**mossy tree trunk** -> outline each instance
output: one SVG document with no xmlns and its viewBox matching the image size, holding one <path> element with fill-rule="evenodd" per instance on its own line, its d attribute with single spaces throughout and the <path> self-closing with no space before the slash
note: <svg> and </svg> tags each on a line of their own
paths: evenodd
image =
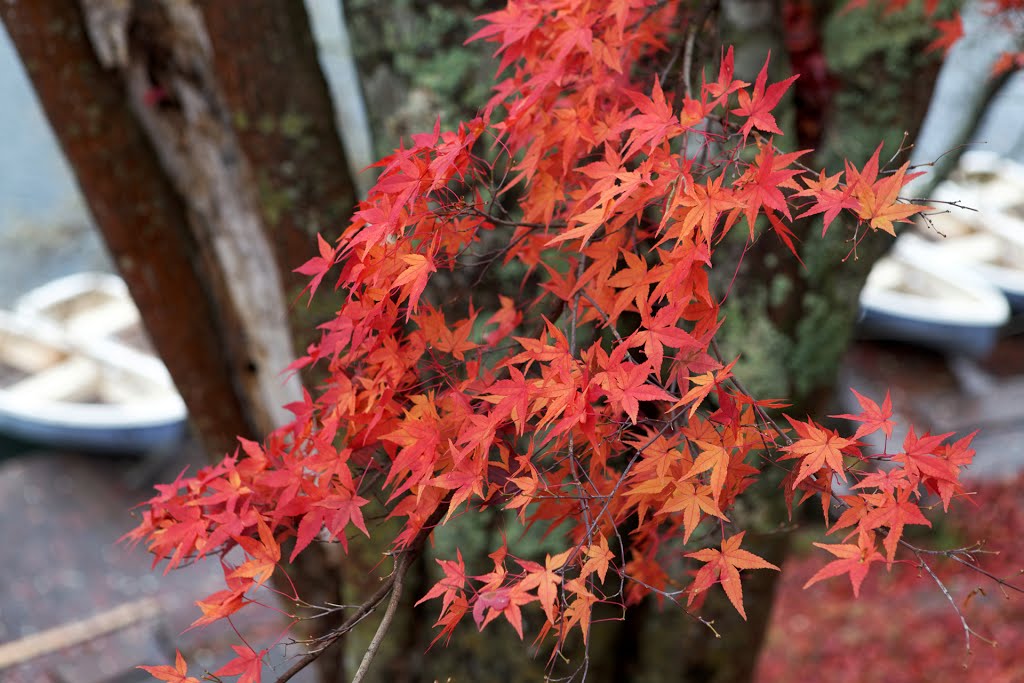
<svg viewBox="0 0 1024 683">
<path fill-rule="evenodd" d="M 781 145 L 817 145 L 817 155 L 804 163 L 840 171 L 844 157 L 863 164 L 881 140 L 886 142 L 883 162 L 897 152 L 901 142 L 911 143 L 923 120 L 940 65 L 938 56 L 923 51 L 930 38 L 927 23 L 912 12 L 884 16 L 866 10 L 840 15 L 841 2 L 738 0 L 721 4 L 718 28 L 725 41 L 737 45 L 737 76 L 752 82 L 771 48 L 775 81 L 787 75 L 786 56 L 802 70 L 819 63 L 827 72 L 802 76 L 777 115 L 788 135 L 775 141 Z M 720 341 L 725 357 L 741 356 L 735 372 L 748 390 L 761 397 L 783 397 L 801 412 L 821 416 L 827 414 L 842 356 L 850 342 L 858 310 L 858 295 L 872 265 L 889 247 L 892 239 L 883 234 L 868 235 L 855 249 L 846 226 L 836 223 L 823 239 L 821 216 L 793 223 L 803 267 L 780 241 L 768 233 L 744 253 L 743 241 L 720 245 L 715 275 L 722 294 L 731 286 Z M 617 634 L 598 650 L 610 654 L 599 666 L 602 680 L 617 680 L 628 670 L 630 680 L 738 683 L 752 679 L 770 618 L 778 572 L 752 572 L 744 577 L 744 601 L 748 620 L 742 620 L 722 594 L 712 591 L 701 612 L 722 636 L 670 606 L 660 610 L 647 605 L 639 616 L 628 617 Z M 748 532 L 743 543 L 753 552 L 782 567 L 790 546 L 790 524 L 778 485 L 783 473 L 768 471 L 732 517 Z M 897 156 L 897 164 L 907 160 L 907 150 Z"/>
</svg>

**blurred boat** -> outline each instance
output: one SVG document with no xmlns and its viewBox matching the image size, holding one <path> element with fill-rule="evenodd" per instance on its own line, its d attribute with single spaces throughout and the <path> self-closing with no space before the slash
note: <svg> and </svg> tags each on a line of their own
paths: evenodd
<svg viewBox="0 0 1024 683">
<path fill-rule="evenodd" d="M 877 262 L 869 276 L 860 297 L 859 335 L 865 338 L 910 342 L 950 353 L 981 357 L 989 353 L 997 340 L 999 331 L 1009 318 L 1009 304 L 1000 291 L 938 247 L 913 234 L 904 234 L 899 237 L 890 253 Z"/>
<path fill-rule="evenodd" d="M 967 267 L 1003 293 L 1014 312 L 1024 312 L 1024 223 L 1001 210 L 987 210 L 983 201 L 970 189 L 951 182 L 939 184 L 932 194 L 933 203 L 939 211 L 918 221 L 919 233 L 935 246 L 942 257 Z M 960 207 L 965 205 L 978 206 L 980 211 Z"/>
<path fill-rule="evenodd" d="M 13 437 L 54 447 L 110 453 L 142 453 L 162 450 L 183 440 L 187 427 L 187 410 L 163 364 L 149 349 L 137 311 L 122 281 L 114 275 L 85 273 L 55 280 L 18 299 L 14 312 L 0 311 L 0 429 Z"/>
<path fill-rule="evenodd" d="M 1024 220 L 1024 166 L 992 152 L 982 151 L 972 151 L 962 154 L 957 167 L 950 175 L 950 179 L 964 191 L 970 194 L 970 198 L 963 197 L 965 203 L 986 213 L 993 212 L 1016 213 L 1018 218 Z"/>
<path fill-rule="evenodd" d="M 141 352 L 155 356 L 142 326 L 140 313 L 134 303 L 123 280 L 116 275 L 100 272 L 81 272 L 59 278 L 34 289 L 23 295 L 14 302 L 14 312 L 19 315 L 42 318 L 56 324 L 73 340 L 91 340 L 109 338 L 129 345 Z"/>
</svg>

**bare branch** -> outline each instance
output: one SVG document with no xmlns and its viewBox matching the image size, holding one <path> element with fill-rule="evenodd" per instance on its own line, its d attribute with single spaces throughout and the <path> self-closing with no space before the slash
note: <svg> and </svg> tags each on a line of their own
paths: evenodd
<svg viewBox="0 0 1024 683">
<path fill-rule="evenodd" d="M 404 577 L 411 563 L 410 554 L 404 553 L 398 559 L 392 576 L 394 580 L 389 603 L 381 622 L 374 636 L 366 650 L 359 666 L 353 678 L 351 683 L 360 683 L 364 678 L 384 637 L 389 629 L 399 604 L 403 590 Z"/>
</svg>

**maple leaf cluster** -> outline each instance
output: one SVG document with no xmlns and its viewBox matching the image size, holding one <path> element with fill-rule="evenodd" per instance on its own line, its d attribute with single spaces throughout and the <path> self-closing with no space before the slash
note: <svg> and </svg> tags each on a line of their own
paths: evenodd
<svg viewBox="0 0 1024 683">
<path fill-rule="evenodd" d="M 560 645 L 573 630 L 587 641 L 595 604 L 632 604 L 651 594 L 693 606 L 718 585 L 743 616 L 742 572 L 779 569 L 741 547 L 744 535 L 729 519 L 735 503 L 768 467 L 792 465 L 782 493 L 795 504 L 817 496 L 829 525 L 832 508 L 843 508 L 831 531 L 850 530 L 843 544 L 822 546 L 837 558 L 810 581 L 848 573 L 856 593 L 873 561 L 893 562 L 906 525 L 927 523 L 920 510 L 927 495 L 938 496 L 945 508 L 961 491 L 959 472 L 971 461 L 970 437 L 948 444 L 948 436 L 908 436 L 901 453 L 865 454 L 862 438 L 879 430 L 890 434 L 891 405 L 861 398 L 860 428 L 849 439 L 809 419 L 780 429 L 768 414 L 784 404 L 747 395 L 712 343 L 722 315 L 708 278 L 717 246 L 743 218 L 748 240 L 775 235 L 799 258 L 790 225 L 796 218 L 823 214 L 823 233 L 842 214 L 844 230 L 888 233 L 926 207 L 900 202 L 899 191 L 914 175 L 880 168 L 879 149 L 860 169 L 848 161 L 842 174 L 811 173 L 797 162 L 806 152 L 782 152 L 773 140 L 782 133 L 772 113 L 796 77 L 769 84 L 767 61 L 752 85 L 734 77 L 732 49 L 694 93 L 671 91 L 637 65 L 654 62 L 678 30 L 680 3 L 637 0 L 594 3 L 516 0 L 488 16 L 474 39 L 496 42 L 502 78 L 482 115 L 451 130 L 419 134 L 379 163 L 381 177 L 337 242 L 320 241 L 319 255 L 302 265 L 311 297 L 330 279 L 342 294 L 339 308 L 293 370 L 318 362 L 328 374 L 321 388 L 289 407 L 296 419 L 260 443 L 242 440 L 240 453 L 158 489 L 128 539 L 143 543 L 168 569 L 212 554 L 222 559 L 226 588 L 201 601 L 196 627 L 232 616 L 281 568 L 283 542 L 292 542 L 292 560 L 313 542 L 339 541 L 346 550 L 353 535 L 370 535 L 364 511 L 371 506 L 399 524 L 390 552 L 411 552 L 432 528 L 468 511 L 509 510 L 524 527 L 540 522 L 562 541 L 562 550 L 542 558 L 517 557 L 506 543 L 491 554 L 492 572 L 468 577 L 463 556 L 437 560 L 442 577 L 419 601 L 440 600 L 437 638 L 448 638 L 468 614 L 480 629 L 501 617 L 524 638 L 523 608 L 536 609 L 542 621 L 537 636 Z M 264 651 L 241 647 L 219 673 L 257 680 Z M 497 297 L 474 297 L 474 286 L 497 270 L 508 274 Z M 185 678 L 184 663 L 159 673 Z M 462 273 L 468 286 L 444 287 Z M 843 480 L 851 487 L 841 496 L 832 491 Z M 229 564 L 229 549 L 243 559 Z"/>
</svg>

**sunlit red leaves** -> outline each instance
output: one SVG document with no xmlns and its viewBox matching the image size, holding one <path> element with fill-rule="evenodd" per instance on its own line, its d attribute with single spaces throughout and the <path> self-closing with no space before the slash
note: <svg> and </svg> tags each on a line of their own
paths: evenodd
<svg viewBox="0 0 1024 683">
<path fill-rule="evenodd" d="M 623 153 L 628 156 L 631 150 L 664 144 L 680 133 L 682 129 L 670 103 L 663 92 L 660 82 L 656 76 L 650 99 L 639 93 L 629 93 L 633 101 L 640 113 L 633 116 L 620 124 L 623 131 L 628 131 L 629 135 Z"/>
<path fill-rule="evenodd" d="M 806 151 L 777 155 L 773 142 L 770 138 L 767 144 L 759 144 L 758 155 L 734 185 L 739 188 L 735 194 L 735 198 L 743 207 L 742 211 L 747 221 L 751 235 L 753 237 L 756 217 L 763 208 L 778 212 L 791 220 L 788 201 L 782 190 L 786 189 L 799 191 L 800 187 L 794 179 L 803 172 L 789 167 Z"/>
<path fill-rule="evenodd" d="M 824 213 L 823 237 L 831 224 L 843 210 L 847 210 L 874 230 L 881 230 L 895 236 L 894 223 L 909 222 L 911 217 L 931 207 L 899 201 L 899 191 L 920 173 L 907 174 L 908 163 L 879 179 L 879 155 L 882 148 L 880 144 L 872 156 L 860 171 L 847 160 L 845 174 L 845 183 L 841 181 L 842 174 L 827 176 L 823 170 L 816 181 L 807 177 L 802 178 L 806 188 L 794 195 L 798 197 L 811 197 L 815 203 L 797 217 L 803 217 Z"/>
<path fill-rule="evenodd" d="M 926 434 L 918 437 L 912 427 L 903 441 L 903 451 L 894 455 L 894 460 L 903 464 L 909 478 L 913 484 L 922 483 L 929 489 L 940 496 L 943 502 L 944 509 L 947 509 L 952 496 L 962 491 L 963 487 L 959 480 L 961 468 L 972 463 L 974 452 L 970 447 L 973 433 L 951 444 L 944 443 L 953 434 L 932 435 Z"/>
<path fill-rule="evenodd" d="M 909 489 L 904 489 L 898 492 L 894 491 L 872 495 L 869 500 L 875 507 L 862 518 L 860 527 L 865 530 L 874 530 L 884 527 L 888 530 L 883 545 L 887 551 L 886 559 L 890 566 L 894 559 L 905 525 L 912 524 L 931 526 L 930 522 L 924 517 L 918 505 L 910 499 L 913 492 Z"/>
<path fill-rule="evenodd" d="M 402 287 L 402 297 L 408 299 L 408 306 L 407 319 L 416 311 L 420 297 L 425 287 L 430 274 L 437 271 L 435 265 L 427 255 L 415 253 L 400 256 L 406 267 L 393 282 L 393 287 Z"/>
<path fill-rule="evenodd" d="M 740 548 L 745 532 L 740 532 L 722 541 L 720 550 L 706 549 L 691 553 L 685 555 L 706 563 L 698 572 L 690 588 L 689 603 L 693 602 L 697 595 L 705 591 L 716 583 L 720 583 L 729 600 L 742 617 L 746 621 L 739 570 L 750 569 L 772 569 L 779 572 L 779 568 L 754 554 Z"/>
<path fill-rule="evenodd" d="M 858 440 L 881 429 L 887 438 L 891 437 L 894 426 L 891 398 L 887 391 L 881 407 L 871 399 L 862 395 L 855 390 L 851 389 L 862 409 L 861 413 L 855 415 L 849 414 L 832 415 L 831 417 L 847 419 L 861 423 L 852 438 Z"/>
<path fill-rule="evenodd" d="M 250 558 L 233 572 L 232 576 L 252 579 L 256 584 L 262 584 L 272 575 L 281 558 L 281 550 L 269 528 L 263 520 L 259 518 L 258 523 L 259 540 L 245 536 L 241 536 L 236 539 Z"/>
<path fill-rule="evenodd" d="M 639 365 L 627 362 L 620 362 L 616 365 L 610 366 L 607 371 L 596 375 L 594 381 L 602 387 L 609 403 L 617 409 L 625 412 L 633 424 L 637 422 L 640 401 L 672 401 L 674 397 L 658 386 L 649 382 L 652 369 L 647 363 Z"/>
<path fill-rule="evenodd" d="M 416 605 L 440 597 L 442 601 L 441 614 L 435 626 L 444 626 L 435 641 L 443 636 L 450 636 L 456 625 L 468 610 L 468 603 L 466 594 L 467 580 L 465 565 L 462 556 L 459 549 L 456 561 L 436 559 L 445 576 L 439 581 L 421 598 L 417 601 Z"/>
<path fill-rule="evenodd" d="M 825 214 L 822 232 L 823 238 L 832 223 L 844 209 L 856 211 L 860 206 L 852 195 L 853 188 L 848 185 L 840 185 L 841 172 L 828 177 L 823 169 L 816 181 L 805 176 L 801 178 L 807 187 L 795 196 L 806 196 L 814 198 L 815 204 L 797 217 L 801 218 L 821 213 Z"/>
<path fill-rule="evenodd" d="M 744 549 L 734 504 L 765 468 L 792 458 L 783 496 L 819 499 L 826 516 L 834 504 L 833 479 L 853 478 L 835 529 L 858 535 L 858 543 L 826 546 L 838 558 L 811 581 L 849 573 L 856 593 L 871 561 L 892 560 L 906 524 L 923 524 L 921 496 L 935 492 L 946 505 L 962 491 L 959 472 L 971 459 L 970 439 L 948 444 L 945 437 L 909 436 L 901 452 L 875 456 L 900 466 L 874 472 L 847 469 L 846 462 L 862 463 L 858 440 L 875 431 L 892 434 L 892 407 L 888 395 L 881 405 L 857 394 L 862 412 L 844 416 L 861 423 L 851 439 L 815 423 L 791 421 L 795 441 L 782 449 L 766 411 L 785 406 L 745 395 L 730 358 L 722 358 L 712 341 L 722 322 L 721 295 L 708 279 L 722 238 L 743 217 L 752 240 L 772 231 L 796 254 L 793 219 L 823 214 L 825 231 L 843 212 L 860 226 L 888 232 L 924 207 L 899 202 L 898 193 L 914 174 L 879 169 L 879 149 L 861 169 L 848 161 L 842 174 L 802 173 L 801 152 L 780 152 L 774 111 L 796 76 L 769 85 L 767 62 L 752 86 L 734 78 L 732 49 L 722 53 L 716 80 L 687 95 L 670 93 L 651 69 L 678 28 L 676 3 L 647 4 L 622 0 L 606 3 L 515 2 L 484 17 L 485 27 L 474 37 L 495 42 L 506 69 L 484 117 L 458 127 L 415 135 L 379 164 L 381 177 L 335 245 L 320 239 L 320 255 L 299 268 L 316 291 L 329 269 L 337 265 L 340 303 L 295 369 L 319 362 L 326 375 L 322 388 L 289 407 L 296 419 L 262 444 L 242 442 L 243 454 L 158 490 L 133 538 L 173 565 L 240 546 L 245 559 L 227 570 L 227 588 L 201 601 L 198 625 L 229 617 L 249 601 L 245 594 L 275 574 L 283 544 L 294 541 L 293 560 L 315 541 L 340 542 L 371 533 L 370 500 L 394 528 L 389 550 L 405 552 L 435 523 L 446 524 L 456 511 L 514 510 L 505 523 L 551 529 L 551 552 L 511 559 L 507 545 L 492 554 L 494 571 L 468 577 L 463 556 L 439 562 L 439 579 L 419 602 L 440 599 L 439 638 L 448 638 L 468 614 L 479 628 L 504 618 L 521 638 L 530 624 L 528 605 L 544 617 L 539 631 L 561 642 L 576 628 L 586 641 L 595 605 L 689 593 L 691 606 L 717 582 L 742 616 L 742 570 L 776 568 Z M 723 537 L 721 547 L 688 553 L 703 564 L 689 585 L 679 567 L 680 545 L 704 539 L 701 529 Z M 263 652 L 237 647 L 238 657 L 220 672 L 256 681 Z M 624 591 L 611 599 L 601 591 L 622 578 Z M 887 559 L 873 548 L 884 537 Z M 486 293 L 463 284 L 488 282 Z"/>
<path fill-rule="evenodd" d="M 306 288 L 309 292 L 311 300 L 327 272 L 335 263 L 336 250 L 318 233 L 317 236 L 320 254 L 293 271 L 308 276 L 312 278 Z"/>
<path fill-rule="evenodd" d="M 750 84 L 734 78 L 734 48 L 730 45 L 723 55 L 720 63 L 718 76 L 716 81 L 704 84 L 703 89 L 705 93 L 714 98 L 722 101 L 732 93 Z"/>
</svg>

